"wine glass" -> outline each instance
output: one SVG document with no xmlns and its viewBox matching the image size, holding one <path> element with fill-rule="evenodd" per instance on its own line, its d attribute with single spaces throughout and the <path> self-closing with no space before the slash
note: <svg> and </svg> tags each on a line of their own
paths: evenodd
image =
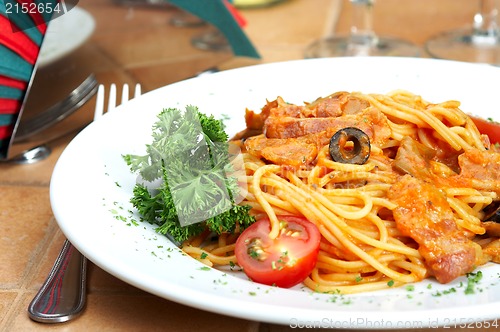
<svg viewBox="0 0 500 332">
<path fill-rule="evenodd" d="M 170 20 L 169 21 L 170 25 L 177 27 L 196 27 L 206 25 L 207 23 L 198 17 L 190 13 L 184 11 L 180 11 L 180 12 L 172 16 Z"/>
<path fill-rule="evenodd" d="M 432 56 L 436 58 L 473 62 L 486 63 L 500 65 L 500 16 L 498 12 L 500 9 L 500 0 L 480 0 L 478 3 L 478 12 L 474 15 L 471 26 L 460 29 L 444 32 L 436 36 L 430 38 L 425 44 L 426 51 Z"/>
<path fill-rule="evenodd" d="M 214 27 L 208 24 L 200 18 L 190 13 L 183 11 L 173 16 L 169 21 L 172 26 L 179 27 L 194 27 L 207 26 L 207 30 L 191 38 L 191 44 L 198 49 L 210 51 L 231 51 L 230 45 L 221 31 Z"/>
<path fill-rule="evenodd" d="M 233 0 L 232 2 L 235 7 L 238 8 L 242 8 L 246 9 L 253 8 L 259 8 L 271 6 L 278 4 L 284 1 L 285 0 Z"/>
<path fill-rule="evenodd" d="M 421 48 L 408 41 L 401 39 L 384 36 L 378 36 L 373 29 L 373 8 L 375 0 L 350 0 L 353 13 L 350 31 L 349 35 L 341 36 L 332 36 L 321 39 L 314 42 L 308 46 L 304 54 L 305 58 L 331 57 L 340 56 L 419 56 Z"/>
<path fill-rule="evenodd" d="M 198 35 L 194 36 L 191 40 L 191 44 L 195 47 L 202 50 L 213 51 L 218 51 L 227 52 L 231 50 L 230 45 L 223 33 L 219 30 L 211 26 L 207 31 Z"/>
</svg>

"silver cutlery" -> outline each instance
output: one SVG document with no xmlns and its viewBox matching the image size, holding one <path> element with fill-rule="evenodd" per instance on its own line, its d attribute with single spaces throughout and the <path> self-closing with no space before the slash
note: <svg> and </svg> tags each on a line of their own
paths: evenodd
<svg viewBox="0 0 500 332">
<path fill-rule="evenodd" d="M 8 161 L 11 162 L 21 164 L 28 164 L 37 162 L 46 158 L 49 156 L 52 151 L 48 144 L 42 144 L 24 151 L 16 155 Z"/>
<path fill-rule="evenodd" d="M 51 151 L 48 142 L 40 143 L 33 142 L 32 147 L 25 147 L 24 141 L 29 142 L 30 137 L 46 129 L 56 123 L 63 120 L 80 108 L 89 100 L 93 97 L 97 90 L 97 80 L 92 73 L 75 89 L 62 100 L 40 113 L 36 116 L 26 119 L 21 115 L 14 131 L 8 148 L 8 152 L 5 160 L 1 159 L 1 161 L 23 164 L 33 163 L 44 159 L 50 155 Z"/>
<path fill-rule="evenodd" d="M 76 88 L 65 98 L 42 112 L 37 116 L 23 121 L 22 116 L 17 129 L 14 134 L 14 141 L 17 142 L 24 140 L 29 137 L 46 129 L 53 124 L 62 120 L 73 113 L 89 100 L 94 95 L 97 90 L 97 81 L 94 75 L 91 74 Z"/>
<path fill-rule="evenodd" d="M 65 322 L 76 317 L 81 313 L 85 306 L 86 298 L 86 278 L 87 260 L 81 253 L 76 250 L 68 240 L 65 240 L 63 247 L 56 260 L 45 282 L 28 307 L 28 311 L 30 318 L 38 322 L 49 323 Z"/>
<path fill-rule="evenodd" d="M 35 321 L 45 323 L 55 323 L 64 322 L 75 318 L 79 316 L 85 308 L 86 300 L 86 287 L 87 259 L 66 239 L 64 244 L 46 280 L 31 302 L 28 307 L 28 313 L 30 318 Z M 104 112 L 105 89 L 103 85 L 99 85 L 97 94 L 96 105 L 94 116 L 94 121 L 98 119 Z M 108 99 L 107 112 L 113 111 L 116 106 L 116 97 L 117 89 L 114 83 L 110 87 Z M 129 101 L 129 86 L 125 84 L 122 90 L 121 104 Z M 141 93 L 141 87 L 138 83 L 135 88 L 134 98 L 138 97 Z"/>
</svg>

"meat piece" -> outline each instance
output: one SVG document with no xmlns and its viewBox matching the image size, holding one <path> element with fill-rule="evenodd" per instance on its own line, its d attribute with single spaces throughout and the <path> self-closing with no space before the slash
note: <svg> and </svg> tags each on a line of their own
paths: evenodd
<svg viewBox="0 0 500 332">
<path fill-rule="evenodd" d="M 358 113 L 367 108 L 371 105 L 367 101 L 354 97 L 350 96 L 348 97 L 347 97 L 343 105 L 343 115 L 347 115 L 354 114 Z"/>
<path fill-rule="evenodd" d="M 339 117 L 343 115 L 351 115 L 359 113 L 370 106 L 368 102 L 353 96 L 347 92 L 338 92 L 324 98 L 320 98 L 313 102 L 302 106 L 287 103 L 280 97 L 273 101 L 268 101 L 259 114 L 247 109 L 245 115 L 246 124 L 248 129 L 257 130 L 262 129 L 265 122 L 270 118 L 268 126 L 273 127 L 271 123 L 289 122 L 293 127 L 292 122 L 299 123 L 293 120 L 306 119 L 320 119 L 316 125 L 314 122 L 302 122 L 304 126 L 309 127 L 300 132 L 285 134 L 271 134 L 267 137 L 276 138 L 285 138 L 302 136 L 306 134 L 313 133 L 324 130 L 329 124 L 332 118 Z M 284 128 L 277 128 L 274 130 L 279 131 Z"/>
<path fill-rule="evenodd" d="M 362 111 L 370 106 L 369 102 L 366 101 L 353 96 L 349 93 L 344 91 L 340 91 L 326 97 L 317 99 L 316 101 L 306 105 L 306 109 L 311 110 L 312 117 L 336 117 L 344 115 L 355 114 Z"/>
<path fill-rule="evenodd" d="M 460 173 L 455 180 L 465 183 L 469 182 L 473 179 L 475 179 L 473 187 L 479 190 L 495 191 L 500 196 L 500 154 L 494 151 L 488 150 L 483 151 L 475 149 L 470 149 L 458 157 L 458 160 L 460 168 Z"/>
<path fill-rule="evenodd" d="M 249 153 L 259 158 L 264 158 L 273 163 L 283 165 L 301 165 L 314 163 L 319 150 L 330 142 L 331 138 L 338 130 L 348 127 L 355 127 L 366 133 L 370 139 L 370 143 L 382 145 L 390 139 L 391 133 L 386 116 L 377 109 L 369 107 L 369 103 L 346 92 L 338 92 L 327 97 L 319 99 L 312 103 L 304 106 L 299 106 L 286 103 L 281 97 L 266 104 L 259 115 L 247 109 L 246 115 L 247 127 L 253 129 L 238 134 L 236 138 L 246 138 L 250 133 L 258 133 L 258 127 L 262 126 L 264 136 L 260 135 L 248 138 L 245 142 L 245 147 Z"/>
<path fill-rule="evenodd" d="M 274 117 L 270 117 L 265 121 L 264 130 L 264 134 L 269 138 L 293 138 L 321 132 L 328 131 L 329 139 L 338 130 L 348 127 L 355 127 L 360 129 L 368 135 L 372 144 L 382 144 L 386 142 L 391 135 L 386 116 L 377 109 L 367 109 L 354 115 L 347 115 L 340 117 L 318 118 L 298 118 L 286 117 L 282 118 Z"/>
<path fill-rule="evenodd" d="M 266 106 L 263 110 L 264 114 L 268 108 L 269 117 L 292 117 L 299 118 L 308 117 L 312 116 L 309 110 L 305 110 L 305 107 L 285 102 L 280 96 L 273 102 L 268 102 Z"/>
<path fill-rule="evenodd" d="M 262 108 L 260 114 L 247 109 L 246 114 L 247 126 L 250 126 L 249 119 L 258 119 L 258 123 L 264 123 L 269 117 L 280 118 L 288 117 L 295 118 L 305 118 L 328 117 L 336 117 L 342 115 L 341 103 L 335 98 L 326 98 L 318 99 L 317 103 L 310 104 L 307 106 L 301 106 L 285 102 L 282 97 L 277 97 L 277 99 L 273 101 L 267 101 L 266 105 Z M 308 106 L 314 104 L 314 106 Z"/>
<path fill-rule="evenodd" d="M 470 149 L 459 156 L 459 165 L 461 170 L 460 175 L 467 177 L 473 177 L 480 180 L 500 182 L 500 154 L 496 152 L 488 150 L 483 151 L 475 149 Z"/>
<path fill-rule="evenodd" d="M 313 143 L 309 142 L 305 139 L 269 139 L 261 135 L 247 139 L 245 142 L 245 147 L 248 152 L 258 158 L 263 158 L 276 164 L 281 165 L 299 166 L 303 165 L 310 164 L 315 160 L 318 152 L 317 145 Z"/>
<path fill-rule="evenodd" d="M 337 117 L 343 115 L 343 101 L 344 97 L 349 94 L 346 92 L 338 92 L 326 97 L 317 99 L 313 102 L 306 105 L 305 109 L 307 109 L 311 115 L 311 117 Z"/>
<path fill-rule="evenodd" d="M 265 156 L 266 159 L 277 164 L 284 165 L 312 164 L 315 160 L 317 153 L 323 146 L 328 145 L 333 135 L 339 130 L 348 127 L 355 127 L 364 131 L 370 139 L 370 144 L 383 144 L 390 138 L 391 131 L 387 123 L 387 118 L 381 112 L 376 109 L 368 109 L 358 114 L 333 118 L 319 118 L 299 119 L 288 117 L 285 119 L 300 120 L 310 120 L 311 128 L 305 128 L 295 135 L 284 134 L 277 137 L 272 137 L 261 135 L 247 139 L 245 142 L 245 146 L 248 152 L 259 158 Z M 319 127 L 323 130 L 314 127 L 316 120 L 321 120 L 329 124 Z M 269 117 L 266 121 L 265 129 L 269 128 L 268 123 L 271 119 L 275 119 L 280 122 L 279 118 Z M 281 121 L 282 125 L 287 121 Z M 285 130 L 281 128 L 277 130 Z"/>
<path fill-rule="evenodd" d="M 427 266 L 439 282 L 447 283 L 462 275 L 472 271 L 475 265 L 477 244 L 471 241 L 456 225 L 452 211 L 444 195 L 432 185 L 409 175 L 405 175 L 395 184 L 391 188 L 388 197 L 399 206 L 393 212 L 397 227 L 403 234 L 410 237 L 419 244 L 419 251 L 424 258 Z"/>
<path fill-rule="evenodd" d="M 280 96 L 277 99 L 271 102 L 267 101 L 266 105 L 262 108 L 260 114 L 246 108 L 245 115 L 246 129 L 236 134 L 232 139 L 235 140 L 249 137 L 259 135 L 263 132 L 264 123 L 268 117 L 272 115 L 274 117 L 299 117 L 304 107 L 286 103 Z"/>
<path fill-rule="evenodd" d="M 500 264 L 500 239 L 496 239 L 487 245 L 483 250 L 483 255 L 486 262 L 491 261 Z"/>
<path fill-rule="evenodd" d="M 246 109 L 245 116 L 246 128 L 243 130 L 237 133 L 229 139 L 232 141 L 241 140 L 254 136 L 262 134 L 263 125 L 263 121 L 260 114 L 255 113 L 248 109 Z"/>
<path fill-rule="evenodd" d="M 347 122 L 340 118 L 331 117 L 329 118 L 306 118 L 284 117 L 270 117 L 265 121 L 264 134 L 269 138 L 295 138 L 327 130 L 329 128 L 334 127 L 343 128 L 341 122 Z"/>
<path fill-rule="evenodd" d="M 245 114 L 245 118 L 246 128 L 249 129 L 254 130 L 258 130 L 262 131 L 265 119 L 262 118 L 262 113 L 259 114 L 252 111 L 248 109 L 246 109 Z"/>
<path fill-rule="evenodd" d="M 265 106 L 261 109 L 261 111 L 260 115 L 262 123 L 270 116 L 271 111 L 279 106 L 279 102 L 282 100 L 279 98 L 275 100 L 270 102 L 268 100 Z"/>
</svg>

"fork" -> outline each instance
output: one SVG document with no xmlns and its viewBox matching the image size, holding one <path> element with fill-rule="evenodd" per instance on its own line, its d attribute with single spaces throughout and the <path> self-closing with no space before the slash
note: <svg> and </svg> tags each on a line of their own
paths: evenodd
<svg viewBox="0 0 500 332">
<path fill-rule="evenodd" d="M 80 315 L 85 307 L 86 299 L 86 287 L 87 259 L 66 239 L 60 252 L 47 278 L 42 286 L 31 302 L 28 308 L 28 313 L 30 318 L 35 321 L 45 323 L 55 323 L 68 321 L 75 318 Z M 94 116 L 94 122 L 104 114 L 105 88 L 101 83 L 98 88 L 96 102 L 96 106 Z M 112 112 L 116 107 L 116 100 L 117 88 L 115 84 L 110 85 L 108 100 L 107 112 Z M 129 99 L 129 88 L 128 84 L 124 84 L 122 89 L 121 98 L 121 104 L 126 103 Z M 138 97 L 141 93 L 141 87 L 138 83 L 135 87 L 134 98 Z"/>
</svg>

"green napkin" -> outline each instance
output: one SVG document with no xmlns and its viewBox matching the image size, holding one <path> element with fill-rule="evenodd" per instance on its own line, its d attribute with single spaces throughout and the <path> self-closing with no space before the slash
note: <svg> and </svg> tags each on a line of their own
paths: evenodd
<svg viewBox="0 0 500 332">
<path fill-rule="evenodd" d="M 0 99 L 16 99 L 20 100 L 23 96 L 24 95 L 24 91 L 11 87 L 0 85 Z"/>
<path fill-rule="evenodd" d="M 33 66 L 19 56 L 14 52 L 6 47 L 0 44 L 0 74 L 9 77 L 25 81 L 29 81 L 33 68 Z"/>
<path fill-rule="evenodd" d="M 231 47 L 235 55 L 239 56 L 255 58 L 260 58 L 259 54 L 236 20 L 226 6 L 223 0 L 169 0 L 167 1 L 183 10 L 192 14 L 213 25 L 223 33 Z"/>
<path fill-rule="evenodd" d="M 14 119 L 15 118 L 14 115 L 10 114 L 0 114 L 0 126 L 7 126 L 12 124 L 12 122 Z"/>
<path fill-rule="evenodd" d="M 23 28 L 23 32 L 36 44 L 40 46 L 43 40 L 43 35 L 38 28 L 33 26 L 33 22 L 30 18 L 28 14 L 23 13 L 15 14 L 6 14 L 6 8 L 5 3 L 9 2 L 14 5 L 17 2 L 14 0 L 5 0 L 0 2 L 0 15 L 7 17 L 10 22 L 19 28 Z"/>
</svg>

